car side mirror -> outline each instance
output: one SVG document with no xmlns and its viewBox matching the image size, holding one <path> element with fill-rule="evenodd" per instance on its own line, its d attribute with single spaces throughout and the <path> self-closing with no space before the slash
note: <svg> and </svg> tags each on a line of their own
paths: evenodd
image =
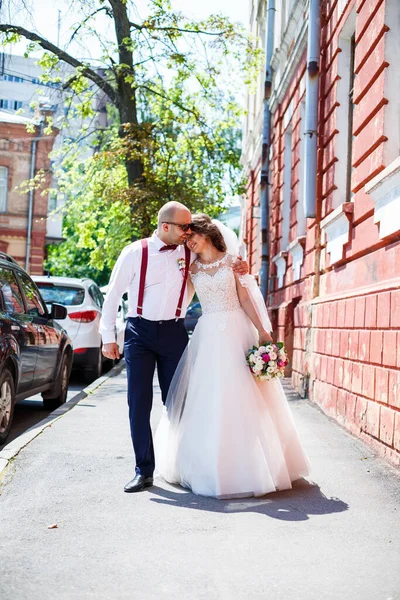
<svg viewBox="0 0 400 600">
<path fill-rule="evenodd" d="M 63 305 L 55 303 L 53 303 L 51 309 L 50 315 L 52 319 L 58 320 L 62 320 L 66 318 L 68 313 L 67 308 Z"/>
</svg>

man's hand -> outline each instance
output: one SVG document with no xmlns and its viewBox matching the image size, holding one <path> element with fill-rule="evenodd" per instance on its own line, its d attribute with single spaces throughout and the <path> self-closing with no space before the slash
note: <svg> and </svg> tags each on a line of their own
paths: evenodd
<svg viewBox="0 0 400 600">
<path fill-rule="evenodd" d="M 119 349 L 117 343 L 113 342 L 112 343 L 104 344 L 102 348 L 102 354 L 107 358 L 112 360 L 117 359 L 121 358 L 120 357 Z"/>
<path fill-rule="evenodd" d="M 249 270 L 249 268 L 247 262 L 242 260 L 242 256 L 238 255 L 238 256 L 235 262 L 232 266 L 232 268 L 233 272 L 240 276 L 242 276 L 248 274 Z"/>
</svg>

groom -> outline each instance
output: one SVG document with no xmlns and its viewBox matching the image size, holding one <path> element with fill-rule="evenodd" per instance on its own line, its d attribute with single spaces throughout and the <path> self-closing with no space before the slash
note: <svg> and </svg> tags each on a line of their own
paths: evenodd
<svg viewBox="0 0 400 600">
<path fill-rule="evenodd" d="M 127 371 L 129 415 L 131 435 L 136 461 L 136 475 L 124 488 L 125 492 L 137 492 L 152 485 L 155 462 L 150 419 L 153 397 L 153 378 L 156 365 L 163 403 L 165 403 L 173 375 L 188 342 L 188 338 L 184 323 L 187 306 L 187 294 L 186 285 L 190 263 L 195 258 L 184 244 L 191 231 L 191 214 L 188 208 L 177 202 L 168 202 L 159 211 L 157 229 L 150 238 L 134 242 L 123 249 L 113 269 L 103 308 L 100 329 L 102 335 L 104 356 L 111 359 L 119 358 L 118 346 L 115 340 L 115 325 L 118 306 L 122 296 L 127 290 L 129 305 L 124 350 Z M 238 260 L 233 269 L 240 274 L 248 273 L 247 263 Z"/>
</svg>

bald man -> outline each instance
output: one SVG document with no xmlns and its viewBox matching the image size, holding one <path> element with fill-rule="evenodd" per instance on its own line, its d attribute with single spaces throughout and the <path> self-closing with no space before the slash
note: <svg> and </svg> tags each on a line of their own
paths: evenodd
<svg viewBox="0 0 400 600">
<path fill-rule="evenodd" d="M 124 248 L 113 269 L 104 304 L 100 326 L 103 342 L 103 355 L 111 359 L 119 358 L 119 351 L 115 339 L 115 325 L 118 306 L 123 293 L 128 292 L 129 309 L 125 335 L 124 353 L 127 371 L 129 416 L 131 436 L 136 460 L 135 477 L 123 487 L 125 492 L 137 492 L 152 485 L 155 463 L 150 419 L 153 397 L 153 379 L 156 365 L 163 403 L 165 403 L 172 378 L 188 342 L 184 321 L 188 303 L 186 282 L 190 264 L 195 258 L 184 244 L 191 231 L 191 214 L 188 208 L 177 202 L 168 202 L 159 211 L 157 229 L 150 238 L 134 242 Z M 247 264 L 239 261 L 235 265 L 235 271 L 244 274 L 248 269 Z"/>
</svg>

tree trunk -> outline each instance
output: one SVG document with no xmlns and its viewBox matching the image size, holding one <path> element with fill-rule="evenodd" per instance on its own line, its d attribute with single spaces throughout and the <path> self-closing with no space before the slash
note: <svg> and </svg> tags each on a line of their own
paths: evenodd
<svg viewBox="0 0 400 600">
<path fill-rule="evenodd" d="M 119 0 L 110 0 L 113 13 L 119 56 L 119 64 L 127 67 L 121 68 L 116 75 L 117 86 L 119 99 L 117 106 L 119 113 L 121 124 L 120 133 L 121 138 L 126 134 L 124 125 L 131 124 L 138 127 L 137 109 L 135 95 L 135 91 L 131 84 L 125 81 L 125 76 L 134 74 L 133 63 L 133 56 L 131 51 L 124 41 L 131 38 L 131 29 L 127 9 L 126 2 Z M 129 187 L 142 179 L 143 175 L 143 165 L 141 160 L 131 160 L 127 157 L 126 161 L 126 165 Z"/>
</svg>

